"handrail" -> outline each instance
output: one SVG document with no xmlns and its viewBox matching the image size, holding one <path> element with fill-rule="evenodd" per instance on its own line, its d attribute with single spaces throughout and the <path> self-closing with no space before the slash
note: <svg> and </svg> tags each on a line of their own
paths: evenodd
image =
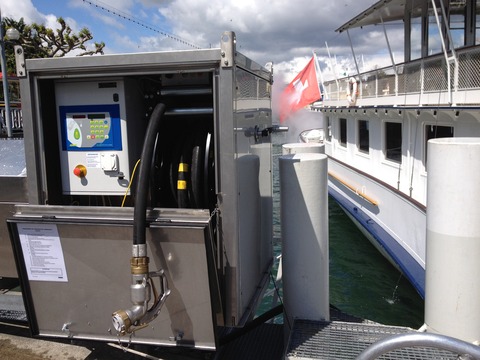
<svg viewBox="0 0 480 360">
<path fill-rule="evenodd" d="M 448 105 L 450 88 L 454 95 L 462 91 L 480 90 L 480 81 L 477 77 L 459 76 L 458 73 L 461 69 L 461 74 L 474 74 L 480 63 L 480 46 L 472 46 L 455 50 L 456 56 L 451 60 L 455 62 L 454 75 L 450 81 L 447 75 L 450 64 L 445 58 L 443 54 L 437 54 L 407 62 L 396 64 L 397 76 L 392 70 L 392 66 L 366 71 L 355 76 L 362 80 L 363 87 L 357 99 L 357 106 L 365 106 L 383 104 L 410 106 L 427 105 Z M 323 101 L 321 107 L 337 107 L 347 106 L 346 99 L 346 88 L 349 76 L 333 80 L 323 81 L 323 87 L 328 90 L 329 97 Z M 455 105 L 471 105 L 473 99 L 460 96 L 455 96 L 454 100 Z M 444 93 L 445 97 L 431 97 L 432 93 Z M 394 98 L 393 102 L 384 98 L 389 96 Z"/>
<path fill-rule="evenodd" d="M 358 193 L 358 188 L 356 188 L 345 181 L 330 171 L 328 171 L 328 175 L 336 180 L 353 192 L 373 205 L 378 206 L 378 201 L 363 193 L 359 192 Z"/>
<path fill-rule="evenodd" d="M 480 347 L 476 345 L 451 337 L 443 335 L 430 333 L 408 333 L 406 334 L 399 334 L 387 337 L 378 341 L 370 346 L 357 356 L 356 360 L 372 360 L 388 352 L 398 349 L 410 347 L 430 347 L 451 352 L 460 355 L 468 355 L 473 356 L 474 359 L 480 359 Z"/>
</svg>

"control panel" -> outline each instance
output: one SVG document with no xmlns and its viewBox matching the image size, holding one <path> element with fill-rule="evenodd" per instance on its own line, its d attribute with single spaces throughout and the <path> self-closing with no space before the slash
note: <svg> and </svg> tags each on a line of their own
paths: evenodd
<svg viewBox="0 0 480 360">
<path fill-rule="evenodd" d="M 121 150 L 121 137 L 119 125 L 119 105 L 99 105 L 95 106 L 61 106 L 59 109 L 61 119 L 65 120 L 61 122 L 63 138 L 63 150 L 74 151 L 81 151 L 87 149 L 110 149 Z"/>
<path fill-rule="evenodd" d="M 130 179 L 127 133 L 127 125 L 125 104 L 124 83 L 120 80 L 104 82 L 100 81 L 57 81 L 55 88 L 59 122 L 60 156 L 63 194 L 78 195 L 125 195 Z"/>
</svg>

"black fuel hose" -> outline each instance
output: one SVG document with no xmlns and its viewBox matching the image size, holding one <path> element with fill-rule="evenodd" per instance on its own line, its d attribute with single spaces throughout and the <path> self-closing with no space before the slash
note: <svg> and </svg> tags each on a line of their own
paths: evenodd
<svg viewBox="0 0 480 360">
<path fill-rule="evenodd" d="M 147 127 L 145 139 L 143 146 L 137 182 L 136 195 L 134 201 L 134 213 L 133 236 L 133 245 L 142 245 L 146 243 L 146 212 L 149 187 L 151 163 L 152 161 L 156 138 L 161 126 L 164 112 L 165 112 L 165 104 L 158 103 L 150 116 L 150 120 Z"/>
</svg>

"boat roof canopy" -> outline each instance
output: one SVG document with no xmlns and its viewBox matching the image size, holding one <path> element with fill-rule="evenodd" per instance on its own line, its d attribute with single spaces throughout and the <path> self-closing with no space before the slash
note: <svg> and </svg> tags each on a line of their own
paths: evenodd
<svg viewBox="0 0 480 360">
<path fill-rule="evenodd" d="M 407 6 L 412 9 L 418 9 L 418 5 L 426 0 L 381 0 L 340 27 L 335 31 L 342 32 L 349 29 L 369 25 L 380 24 L 383 22 L 387 22 L 396 21 L 404 19 L 405 13 L 405 7 Z M 420 12 L 419 14 L 412 14 L 412 17 L 421 16 Z"/>
</svg>

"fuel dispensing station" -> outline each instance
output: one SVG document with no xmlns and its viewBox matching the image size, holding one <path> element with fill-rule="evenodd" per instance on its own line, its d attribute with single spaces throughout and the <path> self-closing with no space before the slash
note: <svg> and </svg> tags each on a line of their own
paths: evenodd
<svg viewBox="0 0 480 360">
<path fill-rule="evenodd" d="M 26 77 L 21 80 L 27 174 L 28 204 L 16 205 L 14 214 L 7 221 L 30 326 L 33 335 L 214 349 L 218 346 L 219 328 L 242 327 L 251 320 L 268 278 L 272 260 L 272 204 L 271 137 L 272 130 L 271 97 L 272 73 L 235 50 L 235 33 L 225 32 L 221 38 L 220 48 L 199 50 L 26 60 Z"/>
</svg>

